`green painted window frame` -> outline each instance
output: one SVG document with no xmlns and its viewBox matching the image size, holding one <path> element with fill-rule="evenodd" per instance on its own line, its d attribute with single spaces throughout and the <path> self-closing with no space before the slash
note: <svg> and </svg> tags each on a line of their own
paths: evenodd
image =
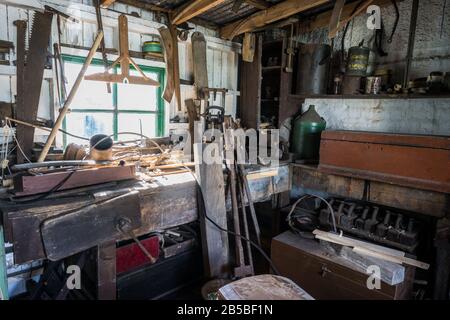
<svg viewBox="0 0 450 320">
<path fill-rule="evenodd" d="M 165 131 L 165 104 L 162 95 L 162 85 L 164 84 L 165 70 L 164 68 L 142 65 L 138 66 L 145 72 L 152 72 L 158 74 L 158 80 L 161 86 L 157 87 L 157 92 L 156 96 L 160 98 L 157 100 L 156 111 L 148 110 L 149 111 L 138 110 L 118 110 L 118 90 L 117 83 L 112 83 L 112 88 L 113 110 L 95 109 L 71 109 L 71 112 L 84 113 L 88 112 L 93 113 L 97 112 L 100 113 L 113 113 L 113 126 L 114 140 L 118 140 L 118 117 L 119 113 L 138 114 L 155 114 L 156 116 L 155 120 L 156 134 L 159 137 L 163 136 Z M 85 59 L 86 58 L 74 55 L 63 54 L 62 57 L 63 63 L 66 62 L 81 64 L 85 63 Z M 103 61 L 99 59 L 93 59 L 90 65 L 103 65 Z M 65 147 L 67 144 L 67 135 L 63 133 L 63 143 Z M 63 119 L 63 129 L 66 130 L 66 118 Z M 130 70 L 135 70 L 134 66 L 130 66 Z M 113 72 L 117 73 L 117 67 L 115 67 Z M 107 62 L 110 64 L 113 62 L 109 61 Z"/>
</svg>

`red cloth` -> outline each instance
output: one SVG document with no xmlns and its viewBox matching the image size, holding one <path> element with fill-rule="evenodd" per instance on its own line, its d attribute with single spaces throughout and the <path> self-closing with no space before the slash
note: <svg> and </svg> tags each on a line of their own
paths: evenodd
<svg viewBox="0 0 450 320">
<path fill-rule="evenodd" d="M 117 248 L 116 253 L 116 272 L 117 274 L 129 271 L 145 264 L 151 263 L 149 259 L 134 241 L 133 243 Z M 158 236 L 154 236 L 140 241 L 140 242 L 155 259 L 158 259 L 160 250 L 159 249 L 159 240 Z"/>
</svg>

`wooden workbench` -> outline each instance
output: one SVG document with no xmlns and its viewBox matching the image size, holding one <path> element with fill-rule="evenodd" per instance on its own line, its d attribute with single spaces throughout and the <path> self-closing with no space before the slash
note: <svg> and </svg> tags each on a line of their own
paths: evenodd
<svg viewBox="0 0 450 320">
<path fill-rule="evenodd" d="M 192 222 L 198 219 L 197 212 L 196 181 L 190 173 L 177 174 L 155 177 L 149 182 L 138 180 L 124 181 L 84 191 L 80 188 L 80 193 L 63 196 L 64 192 L 54 195 L 50 198 L 26 204 L 15 204 L 4 200 L 0 204 L 5 232 L 5 241 L 13 243 L 15 264 L 19 264 L 46 258 L 40 231 L 41 225 L 44 220 L 93 203 L 137 190 L 139 194 L 142 220 L 142 226 L 134 232 L 139 235 Z M 277 176 L 256 175 L 256 179 L 250 179 L 249 184 L 254 201 L 264 201 L 270 199 L 271 195 L 290 190 L 290 171 L 288 165 L 279 165 Z M 248 174 L 263 172 L 269 169 L 248 169 Z"/>
</svg>

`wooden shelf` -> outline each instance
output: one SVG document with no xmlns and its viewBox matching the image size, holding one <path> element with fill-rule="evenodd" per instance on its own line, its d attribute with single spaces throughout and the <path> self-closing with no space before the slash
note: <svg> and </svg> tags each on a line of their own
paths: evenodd
<svg viewBox="0 0 450 320">
<path fill-rule="evenodd" d="M 263 72 L 266 71 L 281 70 L 282 68 L 282 66 L 263 66 L 262 69 Z"/>
<path fill-rule="evenodd" d="M 261 99 L 261 102 L 266 102 L 275 103 L 279 103 L 279 99 Z"/>
<path fill-rule="evenodd" d="M 390 94 L 369 95 L 367 94 L 348 94 L 342 95 L 344 94 L 334 95 L 330 94 L 320 95 L 298 95 L 290 94 L 289 97 L 290 99 L 299 100 L 303 100 L 308 98 L 311 99 L 450 99 L 450 94 Z"/>
</svg>

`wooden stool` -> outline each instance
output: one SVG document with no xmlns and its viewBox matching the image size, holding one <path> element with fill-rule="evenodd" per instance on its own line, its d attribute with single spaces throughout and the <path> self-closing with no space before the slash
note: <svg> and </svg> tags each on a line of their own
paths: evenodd
<svg viewBox="0 0 450 320">
<path fill-rule="evenodd" d="M 219 299 L 222 300 L 314 300 L 312 297 L 290 279 L 284 277 L 268 274 L 244 278 L 231 283 L 224 286 L 219 289 Z"/>
</svg>

